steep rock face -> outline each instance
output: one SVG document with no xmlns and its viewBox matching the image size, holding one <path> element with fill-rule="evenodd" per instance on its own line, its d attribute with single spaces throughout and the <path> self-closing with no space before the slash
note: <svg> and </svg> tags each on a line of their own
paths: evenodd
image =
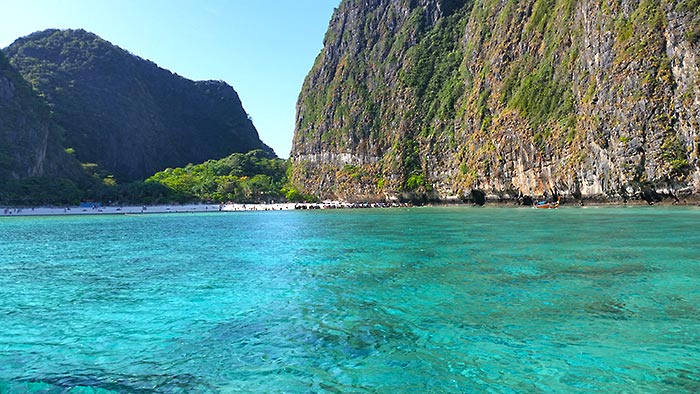
<svg viewBox="0 0 700 394">
<path fill-rule="evenodd" d="M 362 199 L 400 196 L 449 199 L 467 198 L 475 188 L 497 196 L 540 195 L 550 191 L 570 196 L 626 199 L 648 190 L 697 195 L 700 191 L 699 145 L 700 141 L 700 3 L 693 0 L 618 0 L 599 2 L 588 0 L 478 0 L 474 1 L 404 0 L 343 1 L 332 18 L 323 48 L 300 93 L 292 157 L 294 164 L 293 178 L 306 190 L 324 196 Z"/>
<path fill-rule="evenodd" d="M 142 179 L 162 169 L 224 157 L 235 152 L 245 152 L 256 149 L 272 150 L 260 141 L 257 131 L 243 109 L 237 93 L 224 82 L 212 81 L 194 82 L 173 74 L 150 62 L 137 57 L 90 33 L 80 30 L 45 30 L 17 40 L 6 51 L 13 66 L 45 96 L 56 116 L 56 121 L 66 130 L 65 145 L 74 149 L 76 158 L 85 163 L 96 163 L 122 180 Z"/>
<path fill-rule="evenodd" d="M 59 144 L 60 130 L 51 120 L 49 107 L 33 92 L 30 85 L 12 68 L 2 52 L 0 52 L 0 180 L 19 179 L 38 176 L 74 176 L 79 173 L 78 163 L 68 156 Z"/>
</svg>

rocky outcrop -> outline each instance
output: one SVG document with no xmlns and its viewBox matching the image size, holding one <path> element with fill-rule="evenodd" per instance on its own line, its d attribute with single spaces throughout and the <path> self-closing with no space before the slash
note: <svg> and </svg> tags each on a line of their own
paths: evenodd
<svg viewBox="0 0 700 394">
<path fill-rule="evenodd" d="M 643 191 L 676 196 L 700 194 L 700 5 L 690 0 L 618 0 L 604 3 L 588 0 L 468 1 L 344 0 L 333 15 L 322 50 L 304 84 L 299 100 L 292 156 L 294 181 L 306 191 L 325 197 L 356 199 L 416 198 L 469 200 L 473 189 L 484 191 L 492 197 L 513 198 L 550 193 L 569 197 L 614 200 L 641 199 Z"/>
<path fill-rule="evenodd" d="M 111 44 L 95 35 L 81 30 L 45 30 L 17 40 L 6 51 L 13 66 L 43 95 L 53 111 L 56 122 L 65 130 L 64 144 L 72 149 L 76 158 L 84 163 L 97 163 L 101 169 L 114 174 L 119 181 L 143 179 L 160 170 L 227 156 L 232 153 L 261 149 L 273 154 L 272 150 L 260 141 L 257 131 L 242 107 L 240 99 L 232 87 L 221 81 L 207 81 L 195 82 L 176 75 Z"/>
</svg>

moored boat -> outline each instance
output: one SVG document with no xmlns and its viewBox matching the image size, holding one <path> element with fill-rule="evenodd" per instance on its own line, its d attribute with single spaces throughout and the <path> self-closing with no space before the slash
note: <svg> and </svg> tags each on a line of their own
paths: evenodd
<svg viewBox="0 0 700 394">
<path fill-rule="evenodd" d="M 559 198 L 558 196 L 556 201 L 540 201 L 534 204 L 533 207 L 539 209 L 557 209 L 560 203 L 560 196 Z"/>
</svg>

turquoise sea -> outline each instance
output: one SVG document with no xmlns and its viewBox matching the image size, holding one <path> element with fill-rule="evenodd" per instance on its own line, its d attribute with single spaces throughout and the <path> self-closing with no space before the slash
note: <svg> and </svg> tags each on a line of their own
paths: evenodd
<svg viewBox="0 0 700 394">
<path fill-rule="evenodd" d="M 700 391 L 700 209 L 668 207 L 565 208 L 545 211 L 523 208 L 428 208 L 74 217 L 16 217 L 0 219 L 0 393 L 370 393 L 690 393 Z"/>
</svg>

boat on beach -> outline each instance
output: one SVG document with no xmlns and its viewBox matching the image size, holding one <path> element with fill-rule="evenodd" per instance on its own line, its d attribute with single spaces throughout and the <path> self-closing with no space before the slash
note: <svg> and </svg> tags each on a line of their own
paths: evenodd
<svg viewBox="0 0 700 394">
<path fill-rule="evenodd" d="M 557 209 L 560 203 L 560 196 L 559 198 L 558 196 L 556 201 L 540 201 L 534 204 L 533 207 L 537 209 Z"/>
</svg>

